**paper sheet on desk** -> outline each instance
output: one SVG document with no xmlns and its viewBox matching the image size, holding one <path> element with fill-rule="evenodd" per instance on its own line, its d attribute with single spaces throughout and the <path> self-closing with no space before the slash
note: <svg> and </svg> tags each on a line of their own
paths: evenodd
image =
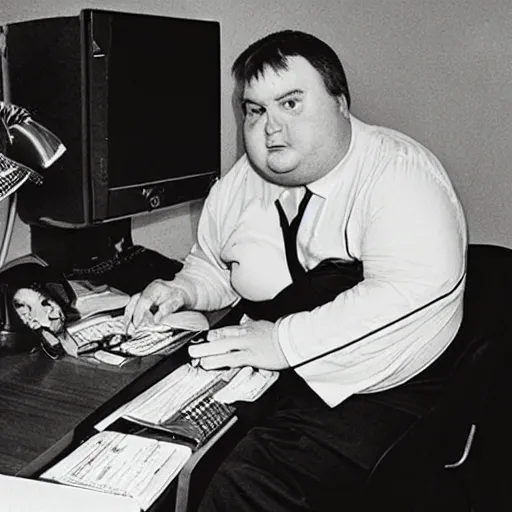
<svg viewBox="0 0 512 512">
<path fill-rule="evenodd" d="M 0 512 L 67 512 L 71 511 L 76 512 L 140 512 L 140 507 L 133 499 L 123 496 L 116 496 L 89 490 L 72 487 L 60 484 L 10 476 L 0 475 Z"/>
<path fill-rule="evenodd" d="M 239 401 L 256 401 L 277 379 L 280 373 L 273 371 L 259 369 L 255 369 L 251 367 L 243 367 L 226 386 L 216 393 L 213 397 L 216 401 L 229 404 Z"/>
<path fill-rule="evenodd" d="M 159 332 L 164 332 L 173 329 L 180 329 L 195 332 L 203 331 L 209 329 L 209 324 L 205 315 L 196 311 L 177 311 L 179 312 L 172 313 L 163 318 L 159 324 L 154 323 L 145 319 L 135 328 L 130 322 L 127 332 L 129 334 L 135 334 L 142 331 L 146 332 L 150 331 Z"/>
<path fill-rule="evenodd" d="M 66 344 L 66 351 L 73 356 L 83 356 L 90 357 L 105 363 L 119 366 L 123 364 L 132 356 L 141 356 L 150 355 L 154 353 L 176 349 L 180 346 L 179 341 L 187 335 L 207 330 L 209 326 L 206 316 L 199 312 L 189 311 L 184 311 L 171 314 L 164 318 L 163 322 L 158 324 L 148 321 L 142 323 L 136 327 L 131 324 L 127 326 L 124 316 L 101 315 L 78 321 L 67 326 L 67 334 L 63 340 Z"/>
</svg>

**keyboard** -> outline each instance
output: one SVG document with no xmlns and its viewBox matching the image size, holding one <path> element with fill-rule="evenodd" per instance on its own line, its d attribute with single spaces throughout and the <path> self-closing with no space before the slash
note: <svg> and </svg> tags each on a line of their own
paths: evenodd
<svg viewBox="0 0 512 512">
<path fill-rule="evenodd" d="M 102 276 L 111 271 L 121 266 L 139 258 L 149 249 L 141 246 L 132 246 L 123 251 L 115 253 L 112 257 L 104 260 L 98 259 L 93 260 L 90 264 L 91 265 L 74 267 L 69 274 L 73 279 L 80 278 L 93 278 L 96 276 Z"/>
<path fill-rule="evenodd" d="M 233 406 L 214 400 L 213 396 L 223 385 L 218 381 L 204 394 L 192 401 L 180 411 L 173 423 L 178 424 L 183 421 L 186 424 L 191 425 L 191 429 L 196 430 L 195 439 L 199 446 L 207 441 L 211 436 L 233 416 L 235 409 Z"/>
<path fill-rule="evenodd" d="M 213 400 L 214 395 L 227 384 L 239 370 L 217 370 L 207 371 L 201 368 L 185 364 L 180 367 L 137 397 L 131 402 L 125 414 L 126 418 L 147 426 L 161 427 L 174 433 L 194 440 L 197 446 L 201 445 L 232 417 L 236 410 L 234 406 Z"/>
<path fill-rule="evenodd" d="M 180 261 L 164 256 L 158 252 L 139 245 L 134 245 L 115 253 L 112 257 L 102 260 L 98 259 L 86 264 L 77 265 L 64 274 L 68 280 L 76 280 L 85 279 L 97 284 L 106 284 L 132 295 L 140 291 L 152 281 L 159 278 L 171 281 L 183 265 Z"/>
</svg>

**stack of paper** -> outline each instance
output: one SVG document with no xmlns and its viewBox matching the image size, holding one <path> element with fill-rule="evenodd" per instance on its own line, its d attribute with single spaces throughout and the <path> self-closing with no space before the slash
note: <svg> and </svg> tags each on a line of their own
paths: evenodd
<svg viewBox="0 0 512 512">
<path fill-rule="evenodd" d="M 68 282 L 76 294 L 76 300 L 74 305 L 80 314 L 80 318 L 83 320 L 97 314 L 122 310 L 128 303 L 130 299 L 129 295 L 117 289 L 104 285 L 99 286 L 91 284 L 88 280 L 73 280 Z"/>
</svg>

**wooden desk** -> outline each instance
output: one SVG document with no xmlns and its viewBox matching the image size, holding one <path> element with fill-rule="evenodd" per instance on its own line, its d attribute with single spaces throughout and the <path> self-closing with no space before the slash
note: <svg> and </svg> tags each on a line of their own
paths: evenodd
<svg viewBox="0 0 512 512">
<path fill-rule="evenodd" d="M 183 358 L 176 355 L 164 359 L 151 356 L 131 361 L 121 368 L 87 364 L 69 357 L 56 361 L 52 360 L 41 351 L 31 355 L 23 354 L 0 358 L 0 473 L 11 475 L 30 476 L 36 473 L 84 432 L 91 428 L 97 420 L 176 367 Z"/>
<path fill-rule="evenodd" d="M 59 360 L 52 360 L 41 351 L 33 354 L 19 354 L 0 357 L 0 473 L 9 475 L 30 476 L 37 474 L 76 440 L 82 438 L 101 419 L 127 400 L 132 398 L 187 360 L 186 350 L 179 350 L 170 355 L 156 355 L 137 358 L 119 368 L 102 364 L 91 364 L 69 357 Z M 226 315 L 226 310 L 209 315 L 210 325 L 218 325 Z M 185 344 L 190 338 L 183 338 L 181 345 Z"/>
</svg>

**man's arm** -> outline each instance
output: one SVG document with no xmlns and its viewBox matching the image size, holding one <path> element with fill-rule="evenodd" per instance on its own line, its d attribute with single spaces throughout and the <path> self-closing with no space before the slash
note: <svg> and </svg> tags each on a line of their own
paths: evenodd
<svg viewBox="0 0 512 512">
<path fill-rule="evenodd" d="M 213 185 L 204 203 L 198 226 L 197 240 L 186 259 L 182 270 L 170 281 L 158 279 L 149 284 L 142 292 L 133 296 L 125 311 L 125 323 L 137 326 L 144 320 L 158 323 L 167 315 L 182 308 L 200 310 L 213 310 L 222 308 L 235 302 L 239 297 L 231 287 L 228 268 L 222 261 L 220 255 L 223 243 L 222 236 L 222 224 L 223 209 L 229 201 L 221 201 L 222 197 L 231 192 L 228 185 L 226 190 L 225 180 L 220 180 Z"/>
<path fill-rule="evenodd" d="M 400 156 L 389 163 L 366 195 L 358 220 L 364 224 L 359 256 L 364 266 L 364 281 L 341 294 L 333 301 L 310 312 L 298 313 L 282 319 L 277 329 L 277 336 L 288 361 L 293 366 L 340 347 L 347 347 L 296 370 L 328 402 L 336 403 L 338 396 L 393 386 L 421 370 L 444 350 L 460 325 L 465 266 L 466 228 L 462 209 L 450 184 L 435 157 L 430 160 L 416 156 Z"/>
<path fill-rule="evenodd" d="M 198 225 L 197 236 L 197 241 L 186 258 L 183 269 L 175 276 L 172 285 L 183 290 L 189 298 L 191 308 L 201 310 L 211 310 L 220 309 L 231 304 L 237 300 L 238 296 L 231 287 L 229 269 L 221 259 L 222 241 L 221 229 L 222 223 L 222 208 L 220 196 L 227 191 L 222 191 L 221 182 L 217 181 L 213 186 L 204 204 Z"/>
</svg>

